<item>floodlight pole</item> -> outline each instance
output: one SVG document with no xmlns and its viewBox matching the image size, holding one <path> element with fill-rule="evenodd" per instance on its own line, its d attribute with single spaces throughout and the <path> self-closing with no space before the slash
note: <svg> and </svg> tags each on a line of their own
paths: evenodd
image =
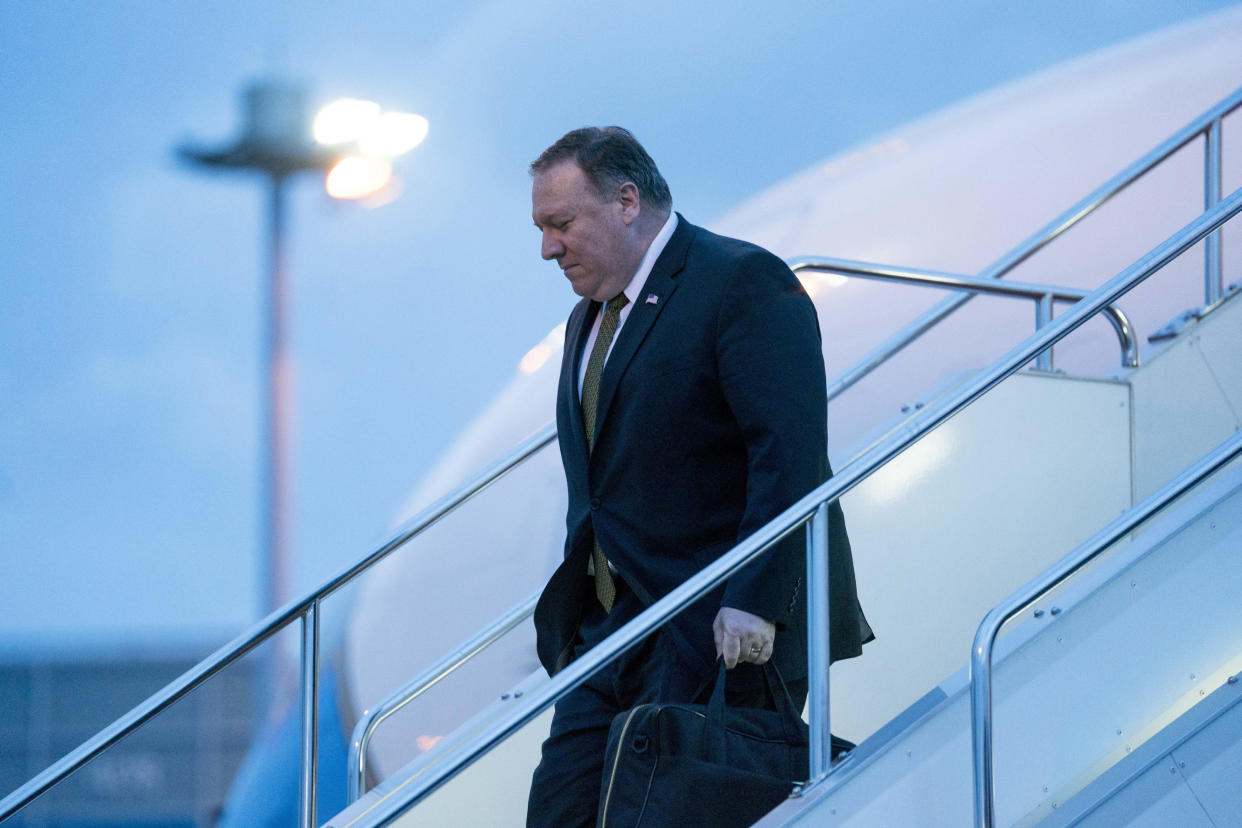
<svg viewBox="0 0 1242 828">
<path fill-rule="evenodd" d="M 271 612 L 281 605 L 289 595 L 292 547 L 290 511 L 291 501 L 290 454 L 293 366 L 288 349 L 287 324 L 288 281 L 285 239 L 285 174 L 273 172 L 270 176 L 268 249 L 269 267 L 267 307 L 266 363 L 267 373 L 265 502 L 266 506 L 263 534 L 266 563 L 262 568 L 261 594 L 267 604 L 266 611 Z"/>
<path fill-rule="evenodd" d="M 268 279 L 266 299 L 264 350 L 266 376 L 262 486 L 264 502 L 259 563 L 261 616 L 276 609 L 288 598 L 292 548 L 290 512 L 291 434 L 293 365 L 288 348 L 287 308 L 289 285 L 285 239 L 286 231 L 285 196 L 289 179 L 298 172 L 324 172 L 343 156 L 339 151 L 323 149 L 313 143 L 304 88 L 291 82 L 266 79 L 250 84 L 243 93 L 243 127 L 241 136 L 230 145 L 209 149 L 183 143 L 177 154 L 186 162 L 213 172 L 242 170 L 262 173 L 268 184 Z"/>
</svg>

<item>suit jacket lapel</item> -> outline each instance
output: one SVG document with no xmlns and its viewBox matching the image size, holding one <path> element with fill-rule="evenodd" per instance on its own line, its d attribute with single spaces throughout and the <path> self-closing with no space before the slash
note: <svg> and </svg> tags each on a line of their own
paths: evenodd
<svg viewBox="0 0 1242 828">
<path fill-rule="evenodd" d="M 561 394 L 569 403 L 569 421 L 572 437 L 572 445 L 581 450 L 581 457 L 584 464 L 588 454 L 588 450 L 581 404 L 578 379 L 581 369 L 582 352 L 596 315 L 601 307 L 600 303 L 584 298 L 571 314 L 566 332 L 569 359 L 563 361 Z"/>
<path fill-rule="evenodd" d="M 624 324 L 608 357 L 601 379 L 596 419 L 595 434 L 597 440 L 622 375 L 642 342 L 678 285 L 676 277 L 683 268 L 690 241 L 693 235 L 693 227 L 678 213 L 678 223 L 674 233 L 657 260 Z M 651 296 L 657 297 L 654 303 L 646 301 Z"/>
</svg>

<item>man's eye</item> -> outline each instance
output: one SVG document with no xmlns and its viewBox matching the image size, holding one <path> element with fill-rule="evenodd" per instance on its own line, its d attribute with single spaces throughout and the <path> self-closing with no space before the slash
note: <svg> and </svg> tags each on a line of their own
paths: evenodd
<svg viewBox="0 0 1242 828">
<path fill-rule="evenodd" d="M 553 226 L 559 231 L 563 231 L 567 229 L 569 225 L 572 220 L 568 219 Z"/>
</svg>

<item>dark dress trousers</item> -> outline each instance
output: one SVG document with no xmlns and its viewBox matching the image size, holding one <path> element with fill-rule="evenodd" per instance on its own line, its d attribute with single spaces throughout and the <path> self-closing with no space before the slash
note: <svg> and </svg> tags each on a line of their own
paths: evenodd
<svg viewBox="0 0 1242 828">
<path fill-rule="evenodd" d="M 676 229 L 654 265 L 615 341 L 600 380 L 594 451 L 589 453 L 578 389 L 583 347 L 602 303 L 582 299 L 568 319 L 557 401 L 559 443 L 568 484 L 566 556 L 543 590 L 535 611 L 538 655 L 551 675 L 755 531 L 830 476 L 826 453 L 826 382 L 816 310 L 794 275 L 780 259 L 757 246 L 712 234 L 679 218 Z M 649 701 L 689 701 L 714 673 L 715 650 L 712 621 L 722 605 L 747 611 L 777 624 L 773 659 L 800 705 L 807 688 L 805 534 L 797 531 L 558 702 L 531 790 L 527 826 L 593 825 L 610 719 L 626 708 Z M 833 660 L 856 656 L 872 635 L 857 600 L 851 554 L 840 507 L 830 509 L 831 648 Z M 586 569 L 595 538 L 617 571 L 618 600 L 610 614 L 601 609 Z M 727 704 L 763 705 L 762 671 L 741 663 L 729 676 Z"/>
</svg>

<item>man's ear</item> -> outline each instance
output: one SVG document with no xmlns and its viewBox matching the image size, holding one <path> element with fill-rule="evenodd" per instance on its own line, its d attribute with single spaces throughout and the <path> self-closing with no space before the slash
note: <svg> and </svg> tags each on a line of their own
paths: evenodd
<svg viewBox="0 0 1242 828">
<path fill-rule="evenodd" d="M 634 183 L 627 181 L 618 188 L 616 199 L 621 211 L 621 217 L 624 224 L 629 225 L 636 221 L 641 212 L 641 203 L 638 189 Z"/>
</svg>

